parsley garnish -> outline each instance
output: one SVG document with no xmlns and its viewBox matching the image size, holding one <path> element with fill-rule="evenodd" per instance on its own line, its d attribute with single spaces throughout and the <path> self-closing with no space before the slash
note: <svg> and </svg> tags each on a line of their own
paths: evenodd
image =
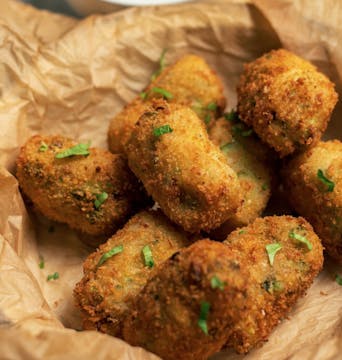
<svg viewBox="0 0 342 360">
<path fill-rule="evenodd" d="M 215 275 L 216 276 L 212 277 L 210 282 L 211 284 L 211 288 L 214 289 L 218 288 L 223 291 L 225 287 L 226 283 L 221 280 Z"/>
<path fill-rule="evenodd" d="M 43 256 L 38 257 L 40 258 L 40 261 L 38 265 L 40 269 L 44 269 L 45 266 L 45 262 Z"/>
<path fill-rule="evenodd" d="M 336 281 L 338 285 L 342 286 L 342 277 L 340 275 L 336 274 L 335 278 L 335 282 Z"/>
<path fill-rule="evenodd" d="M 235 133 L 244 137 L 248 137 L 248 136 L 252 135 L 253 131 L 254 130 L 250 129 L 244 130 L 244 125 L 241 123 L 240 123 L 233 126 L 232 129 L 234 132 Z"/>
<path fill-rule="evenodd" d="M 218 106 L 217 105 L 216 103 L 209 103 L 207 107 L 208 110 L 212 111 L 216 111 Z"/>
<path fill-rule="evenodd" d="M 159 66 L 158 70 L 157 70 L 153 73 L 151 77 L 151 81 L 153 81 L 161 74 L 165 67 L 166 66 L 165 57 L 167 50 L 168 49 L 164 49 L 161 54 L 159 61 Z"/>
<path fill-rule="evenodd" d="M 204 120 L 205 124 L 208 125 L 209 124 L 211 119 L 211 115 L 210 114 L 206 114 Z"/>
<path fill-rule="evenodd" d="M 147 245 L 143 247 L 142 252 L 144 259 L 145 266 L 149 266 L 147 267 L 152 268 L 154 266 L 154 262 L 152 252 L 149 246 Z"/>
<path fill-rule="evenodd" d="M 154 136 L 158 137 L 165 134 L 170 133 L 174 130 L 170 127 L 171 126 L 167 124 L 160 127 L 154 128 L 153 131 Z"/>
<path fill-rule="evenodd" d="M 321 182 L 327 186 L 327 192 L 333 192 L 335 186 L 334 182 L 333 182 L 327 178 L 325 176 L 322 170 L 320 168 L 317 172 L 317 176 Z"/>
<path fill-rule="evenodd" d="M 240 230 L 238 234 L 241 235 L 239 234 L 243 234 L 247 231 L 243 230 Z"/>
<path fill-rule="evenodd" d="M 262 186 L 262 190 L 265 191 L 268 189 L 268 186 L 265 182 Z"/>
<path fill-rule="evenodd" d="M 40 146 L 39 148 L 39 152 L 45 152 L 47 151 L 49 147 L 48 146 L 45 142 L 42 141 Z"/>
<path fill-rule="evenodd" d="M 208 335 L 207 320 L 210 308 L 210 303 L 206 302 L 202 302 L 201 305 L 200 313 L 198 321 L 198 325 L 203 332 L 207 335 Z"/>
<path fill-rule="evenodd" d="M 266 245 L 266 249 L 269 259 L 270 265 L 273 266 L 275 256 L 278 251 L 282 249 L 282 245 L 278 243 L 272 243 L 274 244 L 270 244 Z"/>
<path fill-rule="evenodd" d="M 290 238 L 295 239 L 300 242 L 306 245 L 309 251 L 311 251 L 313 247 L 309 240 L 305 237 L 301 235 L 296 233 L 292 230 L 291 232 L 290 230 L 289 236 Z"/>
<path fill-rule="evenodd" d="M 76 145 L 63 151 L 56 154 L 55 157 L 55 158 L 60 159 L 73 156 L 80 155 L 86 156 L 89 155 L 89 148 L 90 144 L 88 142 L 87 144 L 83 143 L 80 143 Z"/>
<path fill-rule="evenodd" d="M 94 201 L 94 205 L 97 210 L 101 207 L 101 206 L 107 199 L 108 198 L 108 194 L 105 192 L 103 192 L 99 194 L 96 194 L 96 200 Z"/>
<path fill-rule="evenodd" d="M 232 122 L 235 122 L 239 120 L 239 117 L 236 111 L 232 110 L 228 113 L 225 113 L 224 116 L 225 119 Z"/>
<path fill-rule="evenodd" d="M 56 272 L 52 274 L 49 274 L 47 277 L 47 281 L 54 280 L 60 279 L 59 278 L 59 274 L 60 273 Z"/>
<path fill-rule="evenodd" d="M 170 100 L 173 98 L 173 95 L 168 91 L 162 88 L 157 87 L 153 87 L 151 91 L 162 95 L 165 99 Z"/>
<path fill-rule="evenodd" d="M 231 143 L 225 143 L 224 145 L 220 146 L 220 150 L 224 152 L 228 151 L 229 149 L 233 144 L 233 142 L 229 142 Z"/>
<path fill-rule="evenodd" d="M 141 92 L 139 95 L 142 100 L 146 100 L 148 97 L 148 93 L 146 92 Z"/>
<path fill-rule="evenodd" d="M 97 265 L 98 268 L 100 266 L 110 258 L 117 254 L 121 253 L 123 250 L 123 245 L 121 245 L 113 248 L 107 252 L 102 255 Z"/>
</svg>

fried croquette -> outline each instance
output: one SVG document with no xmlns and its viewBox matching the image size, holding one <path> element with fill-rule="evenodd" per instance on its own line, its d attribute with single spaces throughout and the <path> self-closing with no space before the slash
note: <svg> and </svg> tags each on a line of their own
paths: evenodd
<svg viewBox="0 0 342 360">
<path fill-rule="evenodd" d="M 124 223 L 143 199 L 142 187 L 127 166 L 126 162 L 121 155 L 114 155 L 102 149 L 90 148 L 88 144 L 78 144 L 74 141 L 61 136 L 44 136 L 36 135 L 29 139 L 21 149 L 17 162 L 17 176 L 20 187 L 25 195 L 32 201 L 34 208 L 50 219 L 67 224 L 72 228 L 86 235 L 97 236 L 103 235 L 110 236 Z"/>
<path fill-rule="evenodd" d="M 204 124 L 190 108 L 177 104 L 171 104 L 162 100 L 154 101 L 137 123 L 125 148 L 130 168 L 143 183 L 147 191 L 159 205 L 165 214 L 173 221 L 189 232 L 195 233 L 201 230 L 207 231 L 217 227 L 234 214 L 242 202 L 242 196 L 238 179 L 235 173 L 228 165 L 224 156 L 220 151 L 209 139 Z"/>
<path fill-rule="evenodd" d="M 189 245 L 187 238 L 181 230 L 174 227 L 166 217 L 159 212 L 151 211 L 142 211 L 134 216 L 126 225 L 96 251 L 89 256 L 83 265 L 84 271 L 84 277 L 77 285 L 74 291 L 75 300 L 83 315 L 83 328 L 87 330 L 95 329 L 114 336 L 120 336 L 122 321 L 132 310 L 132 303 L 156 268 L 174 253 L 183 247 Z M 106 258 L 106 254 L 120 251 L 101 264 L 101 259 Z"/>
<path fill-rule="evenodd" d="M 245 353 L 266 340 L 274 327 L 286 316 L 299 297 L 303 296 L 322 267 L 323 261 L 323 250 L 320 240 L 314 232 L 311 226 L 305 219 L 288 216 L 275 216 L 256 219 L 251 225 L 236 230 L 230 234 L 224 243 L 238 251 L 243 259 L 248 262 L 249 277 L 247 301 L 252 309 L 241 317 L 227 343 L 227 347 L 233 347 L 238 353 Z"/>
<path fill-rule="evenodd" d="M 286 192 L 289 194 L 289 199 L 293 207 L 299 214 L 303 216 L 310 222 L 321 239 L 328 254 L 342 264 L 342 143 L 338 140 L 331 140 L 333 141 L 320 142 L 314 147 L 301 154 L 290 161 L 285 167 L 282 177 Z"/>
<path fill-rule="evenodd" d="M 127 141 L 134 126 L 144 111 L 146 101 L 155 98 L 163 98 L 171 102 L 179 103 L 187 106 L 193 109 L 197 114 L 207 125 L 211 123 L 221 114 L 225 107 L 226 101 L 223 92 L 223 86 L 221 81 L 203 58 L 195 55 L 185 55 L 174 64 L 168 67 L 160 73 L 140 95 L 133 102 L 129 104 L 111 121 L 108 133 L 109 150 L 114 153 L 123 153 L 123 146 Z"/>
<path fill-rule="evenodd" d="M 125 319 L 123 333 L 125 341 L 133 345 L 141 346 L 167 360 L 207 359 L 211 355 L 220 350 L 227 339 L 234 323 L 247 311 L 245 299 L 249 275 L 246 269 L 246 265 L 237 252 L 221 243 L 208 240 L 201 240 L 175 254 L 159 268 L 157 274 L 151 278 L 136 300 L 134 311 Z"/>
<path fill-rule="evenodd" d="M 261 148 L 259 153 L 263 153 L 263 149 L 265 146 L 258 141 L 253 133 L 253 131 L 237 120 L 235 121 L 224 118 L 219 118 L 209 130 L 209 137 L 212 142 L 220 148 L 225 157 L 228 164 L 237 174 L 243 194 L 244 201 L 236 213 L 219 227 L 210 233 L 211 237 L 222 240 L 226 238 L 229 233 L 236 228 L 247 225 L 261 215 L 267 204 L 271 193 L 271 170 L 266 162 L 261 161 L 255 154 L 258 153 L 257 149 Z M 249 142 L 249 148 L 245 145 Z"/>
<path fill-rule="evenodd" d="M 238 102 L 238 112 L 241 120 L 253 128 L 263 141 L 276 150 L 281 158 L 298 150 L 302 151 L 318 142 L 326 128 L 331 115 L 338 98 L 337 94 L 334 89 L 334 85 L 326 76 L 319 72 L 312 64 L 284 49 L 273 50 L 254 61 L 246 65 L 237 88 Z"/>
</svg>

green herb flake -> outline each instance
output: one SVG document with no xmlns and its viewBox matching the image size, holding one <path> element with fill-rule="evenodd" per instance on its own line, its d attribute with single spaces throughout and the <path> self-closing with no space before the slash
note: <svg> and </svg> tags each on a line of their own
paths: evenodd
<svg viewBox="0 0 342 360">
<path fill-rule="evenodd" d="M 55 158 L 60 159 L 69 157 L 74 156 L 79 156 L 77 155 L 85 156 L 89 155 L 89 149 L 90 143 L 84 144 L 86 143 L 80 143 L 70 148 L 56 154 L 55 157 Z"/>
<path fill-rule="evenodd" d="M 218 107 L 216 103 L 209 103 L 207 107 L 208 110 L 212 111 L 216 111 Z"/>
<path fill-rule="evenodd" d="M 336 273 L 335 280 L 336 281 L 338 285 L 342 286 L 342 276 L 341 276 L 337 274 Z"/>
<path fill-rule="evenodd" d="M 294 231 L 290 231 L 289 236 L 292 239 L 294 239 L 306 245 L 309 251 L 311 251 L 313 247 L 309 240 L 306 237 L 296 233 Z"/>
<path fill-rule="evenodd" d="M 265 182 L 262 186 L 262 190 L 265 191 L 268 189 L 268 186 Z"/>
<path fill-rule="evenodd" d="M 142 252 L 144 259 L 145 266 L 149 266 L 147 267 L 152 268 L 154 266 L 154 262 L 152 252 L 149 246 L 147 245 L 143 247 Z"/>
<path fill-rule="evenodd" d="M 173 98 L 173 95 L 168 91 L 162 88 L 157 87 L 153 87 L 152 90 L 152 92 L 157 93 L 162 95 L 165 99 L 170 100 Z"/>
<path fill-rule="evenodd" d="M 204 121 L 207 126 L 210 122 L 211 120 L 211 115 L 210 114 L 206 114 L 204 118 Z"/>
<path fill-rule="evenodd" d="M 317 172 L 317 176 L 322 183 L 327 186 L 327 192 L 333 192 L 335 185 L 336 184 L 327 178 L 326 177 L 321 169 L 320 168 Z"/>
<path fill-rule="evenodd" d="M 233 142 L 228 142 L 230 143 L 225 143 L 225 144 L 220 146 L 220 150 L 224 152 L 227 152 L 231 147 L 233 144 Z"/>
<path fill-rule="evenodd" d="M 246 233 L 246 231 L 244 230 L 240 230 L 238 234 L 240 235 Z"/>
<path fill-rule="evenodd" d="M 274 259 L 277 252 L 282 249 L 282 245 L 278 243 L 272 243 L 274 244 L 270 244 L 266 245 L 266 249 L 268 256 L 271 267 L 274 263 Z"/>
<path fill-rule="evenodd" d="M 121 245 L 113 248 L 107 252 L 102 255 L 97 265 L 97 267 L 101 266 L 104 263 L 110 258 L 117 254 L 121 253 L 123 250 L 123 245 Z"/>
<path fill-rule="evenodd" d="M 40 260 L 38 265 L 40 269 L 44 269 L 45 265 L 45 262 L 43 256 L 40 256 L 39 258 Z"/>
<path fill-rule="evenodd" d="M 159 66 L 158 70 L 157 70 L 153 73 L 151 77 L 151 81 L 154 81 L 162 72 L 165 69 L 166 65 L 165 57 L 166 53 L 169 50 L 165 49 L 164 49 L 161 54 L 160 58 L 159 59 Z"/>
<path fill-rule="evenodd" d="M 244 130 L 244 125 L 241 123 L 240 123 L 233 126 L 232 129 L 234 132 L 234 133 L 243 137 L 247 137 L 251 135 L 252 135 L 253 131 L 254 130 L 250 129 Z"/>
<path fill-rule="evenodd" d="M 157 137 L 160 137 L 162 135 L 173 132 L 173 130 L 170 126 L 170 125 L 167 124 L 160 127 L 154 128 L 153 131 L 153 135 Z"/>
<path fill-rule="evenodd" d="M 97 210 L 100 209 L 101 205 L 108 199 L 108 194 L 105 192 L 103 192 L 99 194 L 96 194 L 96 198 L 94 202 L 94 205 Z"/>
<path fill-rule="evenodd" d="M 224 116 L 225 119 L 232 122 L 235 122 L 239 120 L 239 117 L 236 111 L 232 110 L 228 113 L 225 113 Z"/>
<path fill-rule="evenodd" d="M 211 284 L 211 288 L 214 289 L 218 288 L 219 289 L 223 291 L 225 287 L 226 283 L 221 280 L 215 275 L 216 276 L 212 277 L 210 282 Z"/>
<path fill-rule="evenodd" d="M 139 95 L 142 100 L 146 100 L 148 97 L 148 93 L 146 92 L 141 92 Z"/>
<path fill-rule="evenodd" d="M 49 147 L 46 143 L 42 141 L 40 146 L 38 150 L 40 152 L 45 152 L 47 151 Z"/>
<path fill-rule="evenodd" d="M 56 272 L 52 274 L 49 274 L 47 277 L 47 281 L 55 280 L 59 279 L 59 274 L 60 273 Z"/>
<path fill-rule="evenodd" d="M 206 302 L 202 302 L 201 304 L 200 313 L 198 321 L 198 325 L 201 330 L 207 335 L 208 335 L 207 320 L 208 315 L 210 310 L 210 303 Z"/>
</svg>

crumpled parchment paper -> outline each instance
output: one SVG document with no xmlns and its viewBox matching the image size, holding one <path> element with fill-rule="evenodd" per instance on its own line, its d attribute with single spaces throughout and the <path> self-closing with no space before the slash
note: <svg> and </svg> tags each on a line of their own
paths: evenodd
<svg viewBox="0 0 342 360">
<path fill-rule="evenodd" d="M 82 276 L 82 262 L 92 250 L 81 242 L 73 232 L 64 225 L 53 223 L 26 210 L 14 176 L 15 160 L 21 145 L 34 133 L 54 134 L 58 133 L 79 139 L 90 139 L 94 146 L 106 147 L 106 137 L 109 120 L 147 84 L 163 49 L 168 48 L 166 59 L 169 64 L 182 54 L 195 53 L 204 57 L 223 79 L 230 109 L 236 102 L 235 88 L 244 63 L 252 60 L 273 48 L 284 47 L 313 62 L 336 83 L 337 90 L 342 97 L 342 5 L 341 1 L 281 0 L 216 0 L 172 6 L 130 9 L 106 16 L 90 17 L 82 21 L 40 11 L 14 1 L 2 0 L 0 6 L 0 271 L 0 359 L 134 359 L 141 360 L 158 358 L 141 349 L 131 347 L 120 340 L 91 331 L 80 332 L 80 316 L 73 304 L 72 291 L 75 284 Z M 334 280 L 334 274 L 342 273 L 342 269 L 327 258 L 324 270 L 317 279 L 305 298 L 301 299 L 289 316 L 278 326 L 265 345 L 244 357 L 228 352 L 215 355 L 214 359 L 227 360 L 244 359 L 338 359 L 342 351 L 342 288 Z M 341 105 L 337 105 L 326 136 L 342 138 Z M 59 280 L 47 282 L 46 276 L 57 271 L 60 275 Z M 42 256 L 45 261 L 45 268 L 41 269 L 37 266 Z"/>
</svg>

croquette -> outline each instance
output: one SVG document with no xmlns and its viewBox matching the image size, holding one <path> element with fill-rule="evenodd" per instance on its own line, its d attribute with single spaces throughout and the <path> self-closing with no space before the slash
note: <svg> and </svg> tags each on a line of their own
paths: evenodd
<svg viewBox="0 0 342 360">
<path fill-rule="evenodd" d="M 170 104 L 160 99 L 151 103 L 150 107 L 138 121 L 125 148 L 130 168 L 143 183 L 148 193 L 159 205 L 165 214 L 173 221 L 189 232 L 195 233 L 203 230 L 208 231 L 219 226 L 234 214 L 242 202 L 242 194 L 237 176 L 227 163 L 225 157 L 215 145 L 210 141 L 204 124 L 190 108 L 177 104 Z"/>
<path fill-rule="evenodd" d="M 134 216 L 128 223 L 96 251 L 89 256 L 83 265 L 84 271 L 84 277 L 77 285 L 74 291 L 75 300 L 83 315 L 83 328 L 87 330 L 95 329 L 114 336 L 121 336 L 121 329 L 122 321 L 132 310 L 132 303 L 145 285 L 148 279 L 158 266 L 181 248 L 190 244 L 185 234 L 179 229 L 175 228 L 162 213 L 154 211 L 142 211 Z M 101 260 L 111 253 L 118 252 L 101 264 Z"/>
<path fill-rule="evenodd" d="M 123 146 L 127 141 L 134 126 L 144 111 L 146 101 L 155 98 L 163 98 L 171 102 L 179 103 L 187 106 L 193 109 L 202 120 L 208 125 L 221 114 L 225 107 L 226 101 L 223 92 L 223 86 L 221 81 L 203 58 L 196 55 L 185 55 L 179 59 L 176 63 L 164 69 L 134 101 L 126 106 L 111 122 L 108 133 L 109 150 L 114 153 L 123 153 Z"/>
<path fill-rule="evenodd" d="M 219 227 L 209 234 L 210 236 L 221 240 L 225 239 L 230 232 L 236 228 L 247 225 L 261 215 L 266 206 L 271 194 L 271 185 L 272 179 L 271 174 L 271 170 L 266 161 L 263 161 L 263 156 L 259 159 L 258 154 L 263 153 L 265 146 L 256 137 L 252 130 L 248 128 L 242 123 L 228 116 L 218 119 L 209 130 L 209 137 L 212 142 L 220 148 L 225 157 L 228 164 L 237 174 L 242 191 L 244 200 L 241 206 L 236 213 Z M 247 142 L 250 146 L 245 146 Z"/>
<path fill-rule="evenodd" d="M 89 148 L 89 144 L 82 143 L 78 144 L 73 140 L 60 136 L 43 136 L 37 135 L 30 138 L 21 149 L 17 162 L 17 176 L 21 190 L 32 201 L 34 208 L 50 219 L 56 221 L 67 224 L 72 228 L 84 234 L 94 236 L 111 236 L 143 202 L 144 196 L 142 187 L 127 166 L 125 159 L 120 155 L 114 155 L 107 151 L 101 149 Z"/>
<path fill-rule="evenodd" d="M 258 219 L 248 226 L 236 230 L 230 234 L 224 243 L 238 252 L 244 260 L 248 262 L 249 277 L 248 282 L 248 293 L 246 301 L 251 305 L 250 310 L 242 315 L 239 322 L 234 325 L 234 331 L 227 342 L 226 347 L 232 347 L 239 353 L 245 353 L 266 341 L 273 328 L 286 316 L 299 297 L 303 296 L 322 267 L 323 261 L 323 250 L 320 240 L 314 232 L 311 226 L 305 219 L 288 216 L 273 216 Z"/>
<path fill-rule="evenodd" d="M 253 127 L 255 131 L 263 141 L 276 150 L 280 157 L 284 157 L 297 151 L 302 151 L 318 142 L 326 128 L 331 115 L 338 98 L 337 94 L 334 89 L 334 84 L 324 75 L 318 71 L 314 65 L 286 50 L 285 49 L 273 50 L 257 59 L 246 65 L 237 88 L 238 102 L 238 112 L 241 119 L 248 125 Z"/>
<path fill-rule="evenodd" d="M 342 264 L 342 143 L 338 139 L 325 142 L 320 142 L 314 147 L 292 159 L 285 166 L 282 176 L 283 182 L 290 201 L 293 207 L 300 215 L 305 217 L 312 225 L 317 233 L 321 238 L 326 251 L 329 255 Z"/>
<path fill-rule="evenodd" d="M 123 333 L 125 341 L 136 346 L 141 346 L 156 354 L 165 360 L 175 360 L 206 359 L 211 355 L 220 350 L 230 334 L 233 325 L 247 311 L 245 299 L 247 290 L 249 275 L 245 264 L 237 252 L 221 243 L 208 240 L 200 240 L 191 246 L 176 253 L 159 268 L 157 273 L 150 279 L 136 300 L 134 309 L 124 321 L 124 328 Z"/>
</svg>

